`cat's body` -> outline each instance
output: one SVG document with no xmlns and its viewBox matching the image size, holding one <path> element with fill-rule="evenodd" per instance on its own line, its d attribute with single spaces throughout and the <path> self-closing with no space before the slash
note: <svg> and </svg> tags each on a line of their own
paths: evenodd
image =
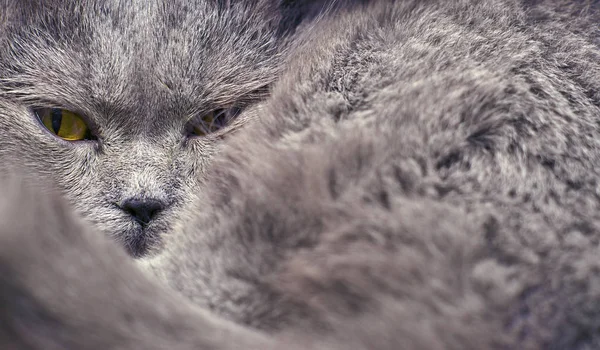
<svg viewBox="0 0 600 350">
<path fill-rule="evenodd" d="M 229 140 L 209 170 L 204 186 L 158 257 L 145 261 L 146 267 L 176 292 L 163 291 L 130 266 L 113 246 L 85 232 L 80 240 L 70 239 L 82 229 L 56 223 L 43 204 L 13 193 L 0 204 L 0 259 L 0 336 L 3 344 L 38 349 L 80 344 L 95 349 L 107 348 L 105 338 L 111 338 L 110 348 L 166 348 L 229 349 L 245 348 L 412 349 L 592 349 L 600 346 L 598 292 L 599 207 L 600 97 L 599 3 L 594 1 L 380 1 L 345 6 L 310 25 L 296 43 L 280 79 L 259 117 Z M 32 225 L 8 224 L 25 210 L 41 214 Z M 264 332 L 259 334 L 221 321 L 219 316 Z M 216 314 L 212 317 L 188 306 L 188 299 Z"/>
</svg>

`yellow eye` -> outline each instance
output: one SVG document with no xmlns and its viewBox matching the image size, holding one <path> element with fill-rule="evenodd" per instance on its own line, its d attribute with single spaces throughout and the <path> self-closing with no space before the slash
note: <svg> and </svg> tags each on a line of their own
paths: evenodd
<svg viewBox="0 0 600 350">
<path fill-rule="evenodd" d="M 79 141 L 93 138 L 87 125 L 81 116 L 73 112 L 64 109 L 56 108 L 42 108 L 34 110 L 42 124 L 53 134 L 67 141 Z"/>
<path fill-rule="evenodd" d="M 228 126 L 232 120 L 236 118 L 241 109 L 233 107 L 228 109 L 219 109 L 204 115 L 200 118 L 190 122 L 191 128 L 190 134 L 194 136 L 204 136 L 219 131 L 219 130 Z"/>
</svg>

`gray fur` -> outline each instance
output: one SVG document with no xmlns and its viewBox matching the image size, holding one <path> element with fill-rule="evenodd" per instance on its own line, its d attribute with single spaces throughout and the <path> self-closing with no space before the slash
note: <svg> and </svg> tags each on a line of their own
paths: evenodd
<svg viewBox="0 0 600 350">
<path fill-rule="evenodd" d="M 583 349 L 597 347 L 600 310 L 596 306 L 595 256 L 597 251 L 598 195 L 600 57 L 597 42 L 598 4 L 592 3 L 492 1 L 379 2 L 342 15 L 339 11 L 316 25 L 296 51 L 261 118 L 227 145 L 208 180 L 211 188 L 202 192 L 181 233 L 168 242 L 165 255 L 150 263 L 171 286 L 198 303 L 236 321 L 273 332 L 299 327 L 313 330 L 347 328 L 370 348 L 450 349 L 531 348 Z"/>
<path fill-rule="evenodd" d="M 1 188 L 4 195 L 0 201 L 0 311 L 0 349 L 236 349 L 240 347 L 251 349 L 270 349 L 270 341 L 261 335 L 213 317 L 186 301 L 174 297 L 162 286 L 147 279 L 136 270 L 131 259 L 113 242 L 86 228 L 82 221 L 75 217 L 62 198 L 52 193 L 43 195 L 39 187 L 14 179 L 3 181 Z M 12 261 L 21 261 L 13 266 Z"/>
<path fill-rule="evenodd" d="M 346 5 L 307 26 L 296 43 L 280 79 L 258 117 L 228 141 L 210 167 L 205 184 L 166 242 L 164 252 L 143 265 L 185 298 L 225 318 L 269 334 L 274 346 L 288 349 L 291 342 L 302 348 L 318 347 L 348 349 L 594 349 L 600 347 L 598 289 L 599 206 L 600 114 L 600 4 L 596 1 L 519 1 L 515 0 L 447 1 L 373 1 Z M 21 255 L 0 251 L 0 266 L 19 276 L 37 275 L 26 267 L 38 254 L 25 249 Z M 52 270 L 44 264 L 38 268 L 68 283 L 83 284 L 98 274 L 112 273 L 109 265 L 69 279 L 64 269 Z M 1 223 L 0 240 L 16 240 L 14 247 L 43 245 L 34 238 L 42 232 L 24 236 L 14 233 L 21 230 Z M 76 299 L 129 300 L 124 292 L 98 296 L 97 289 L 83 287 Z M 15 292 L 0 295 L 14 303 L 38 288 L 34 282 Z M 93 348 L 99 341 L 58 325 L 67 339 L 84 340 Z M 80 309 L 83 320 L 110 319 L 111 303 L 100 315 Z M 25 309 L 3 309 L 2 317 L 25 315 Z M 117 253 L 90 247 L 87 254 L 104 256 Z M 29 334 L 20 328 L 9 335 L 23 340 Z M 81 248 L 65 244 L 76 257 Z M 173 320 L 153 314 L 161 322 L 168 325 Z M 9 275 L 1 285 L 10 285 L 15 278 Z M 170 297 L 160 295 L 155 308 Z M 115 318 L 113 332 L 124 322 Z M 136 313 L 149 312 L 145 307 L 131 310 Z M 60 314 L 66 323 L 75 316 Z M 199 316 L 189 327 L 204 322 Z M 48 310 L 44 303 L 34 310 Z M 199 343 L 189 348 L 208 348 Z M 123 280 L 107 284 L 122 286 Z M 123 342 L 121 348 L 135 348 Z"/>
<path fill-rule="evenodd" d="M 186 140 L 184 133 L 185 123 L 193 117 L 233 105 L 245 108 L 263 99 L 277 73 L 286 37 L 294 28 L 287 13 L 294 5 L 280 5 L 274 0 L 238 1 L 135 1 L 101 0 L 70 1 L 64 0 L 43 1 L 1 0 L 0 29 L 0 162 L 26 167 L 41 176 L 53 179 L 71 201 L 78 212 L 105 233 L 116 236 L 134 255 L 139 256 L 160 245 L 161 233 L 168 231 L 182 205 L 189 202 L 189 194 L 198 191 L 200 181 L 223 135 L 210 135 L 202 139 Z M 68 143 L 49 134 L 32 115 L 31 107 L 62 107 L 79 113 L 87 118 L 98 137 L 98 142 Z M 164 203 L 166 209 L 144 229 L 118 206 L 130 198 L 150 198 Z M 238 125 L 246 119 L 247 115 L 239 118 Z"/>
</svg>

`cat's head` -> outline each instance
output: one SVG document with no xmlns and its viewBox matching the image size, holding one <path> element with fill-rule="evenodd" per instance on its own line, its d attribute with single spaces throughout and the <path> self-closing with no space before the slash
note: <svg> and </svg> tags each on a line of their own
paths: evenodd
<svg viewBox="0 0 600 350">
<path fill-rule="evenodd" d="M 121 241 L 133 256 L 139 256 L 159 245 L 161 233 L 168 230 L 178 211 L 200 187 L 204 173 L 221 140 L 248 118 L 248 110 L 266 94 L 282 60 L 281 49 L 298 21 L 288 15 L 291 4 L 272 0 L 240 1 L 231 0 L 159 1 L 48 1 L 44 2 L 3 0 L 4 11 L 0 18 L 0 162 L 24 166 L 32 173 L 55 181 L 79 212 L 105 232 Z"/>
</svg>

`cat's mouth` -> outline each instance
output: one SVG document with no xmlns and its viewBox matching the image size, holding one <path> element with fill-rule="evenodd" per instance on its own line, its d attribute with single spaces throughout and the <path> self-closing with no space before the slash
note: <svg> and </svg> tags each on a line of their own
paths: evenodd
<svg viewBox="0 0 600 350">
<path fill-rule="evenodd" d="M 135 199 L 114 204 L 120 212 L 127 214 L 118 238 L 130 255 L 135 258 L 146 256 L 160 248 L 162 240 L 162 236 L 169 228 L 168 219 L 171 206 L 160 201 L 144 199 L 142 200 Z"/>
<path fill-rule="evenodd" d="M 161 236 L 166 231 L 166 227 L 157 222 L 153 222 L 147 225 L 143 225 L 136 223 L 126 230 L 121 237 L 124 246 L 130 255 L 135 258 L 140 258 L 149 254 L 153 251 L 158 250 L 162 242 Z"/>
</svg>

